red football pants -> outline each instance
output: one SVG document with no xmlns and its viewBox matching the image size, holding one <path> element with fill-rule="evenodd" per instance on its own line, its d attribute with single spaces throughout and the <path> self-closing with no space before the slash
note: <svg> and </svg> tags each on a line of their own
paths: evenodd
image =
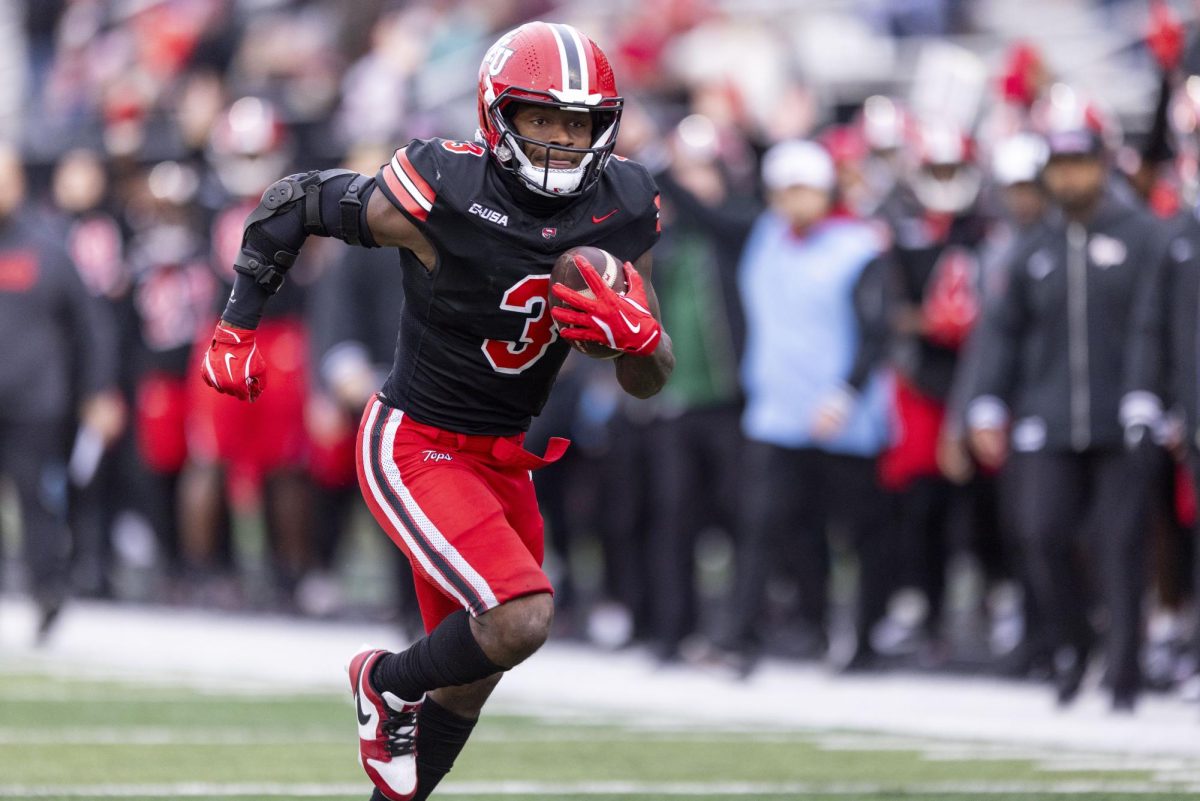
<svg viewBox="0 0 1200 801">
<path fill-rule="evenodd" d="M 554 591 L 541 566 L 543 555 L 543 526 L 530 471 L 556 460 L 566 449 L 567 441 L 553 438 L 544 459 L 522 449 L 523 435 L 508 437 L 464 435 L 415 422 L 400 411 L 374 398 L 367 406 L 359 431 L 356 462 L 361 491 L 376 520 L 412 564 L 417 597 L 426 631 L 430 631 L 448 615 L 463 607 L 475 617 L 505 602 L 524 595 Z"/>
</svg>

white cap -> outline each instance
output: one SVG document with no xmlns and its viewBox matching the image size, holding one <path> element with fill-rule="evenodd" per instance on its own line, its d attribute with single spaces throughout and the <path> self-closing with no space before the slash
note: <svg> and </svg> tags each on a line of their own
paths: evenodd
<svg viewBox="0 0 1200 801">
<path fill-rule="evenodd" d="M 1046 162 L 1048 153 L 1046 142 L 1040 137 L 1031 133 L 1018 133 L 998 142 L 995 147 L 992 159 L 992 171 L 995 181 L 1002 186 L 1035 181 Z"/>
<path fill-rule="evenodd" d="M 769 190 L 778 190 L 794 186 L 804 186 L 828 192 L 834 188 L 835 182 L 834 163 L 826 150 L 815 142 L 800 140 L 790 140 L 776 144 L 766 152 L 762 165 L 762 175 L 764 183 Z"/>
</svg>

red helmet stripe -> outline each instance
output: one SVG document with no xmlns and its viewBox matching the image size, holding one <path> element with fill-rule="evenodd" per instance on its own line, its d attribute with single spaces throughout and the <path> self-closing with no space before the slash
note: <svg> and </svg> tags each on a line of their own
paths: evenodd
<svg viewBox="0 0 1200 801">
<path fill-rule="evenodd" d="M 578 89 L 582 88 L 580 53 L 575 44 L 569 26 L 558 24 L 549 24 L 548 26 L 553 34 L 557 47 L 562 68 L 562 89 L 567 90 Z"/>
<path fill-rule="evenodd" d="M 579 68 L 580 88 L 585 95 L 589 93 L 589 61 L 587 57 L 587 52 L 582 35 L 572 26 L 564 25 L 564 27 L 569 33 L 579 60 Z"/>
</svg>

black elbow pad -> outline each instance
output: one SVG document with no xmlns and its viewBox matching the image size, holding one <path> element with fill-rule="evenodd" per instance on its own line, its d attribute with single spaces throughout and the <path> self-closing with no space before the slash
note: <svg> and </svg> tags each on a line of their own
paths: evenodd
<svg viewBox="0 0 1200 801">
<path fill-rule="evenodd" d="M 347 170 L 328 170 L 289 176 L 274 183 L 265 191 L 259 205 L 246 219 L 241 252 L 235 260 L 234 270 L 248 276 L 273 295 L 282 285 L 286 272 L 293 265 L 308 234 L 335 237 L 355 246 L 378 247 L 366 224 L 367 202 L 375 186 L 375 179 Z"/>
</svg>

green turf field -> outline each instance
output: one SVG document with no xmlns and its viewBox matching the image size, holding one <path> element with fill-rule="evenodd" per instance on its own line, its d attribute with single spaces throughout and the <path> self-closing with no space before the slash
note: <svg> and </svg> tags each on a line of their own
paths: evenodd
<svg viewBox="0 0 1200 801">
<path fill-rule="evenodd" d="M 1200 763 L 1179 759 L 1148 760 L 1046 751 L 835 732 L 717 730 L 698 726 L 656 725 L 654 721 L 584 720 L 556 714 L 548 719 L 494 715 L 484 719 L 439 796 L 477 801 L 521 798 L 644 801 L 667 798 L 718 801 L 753 798 L 846 799 L 1108 799 L 1200 799 Z M 316 695 L 270 696 L 204 692 L 160 686 L 145 690 L 117 683 L 67 680 L 0 672 L 0 798 L 157 799 L 369 798 L 369 787 L 355 763 L 354 716 L 348 697 Z"/>
</svg>

